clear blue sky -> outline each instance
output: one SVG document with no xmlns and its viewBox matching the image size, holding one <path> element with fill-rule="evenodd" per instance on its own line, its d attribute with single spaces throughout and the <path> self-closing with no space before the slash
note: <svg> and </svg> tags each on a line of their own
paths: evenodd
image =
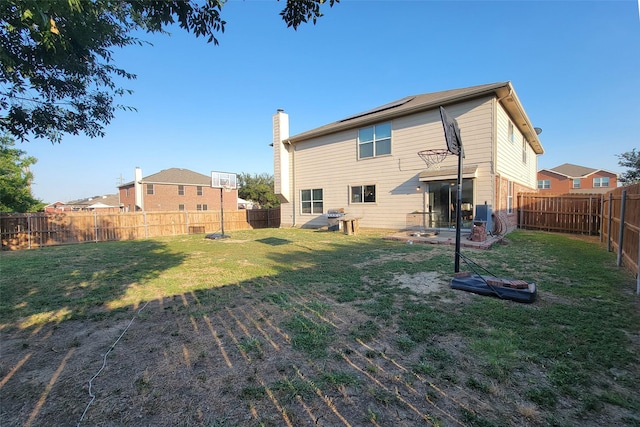
<svg viewBox="0 0 640 427">
<path fill-rule="evenodd" d="M 272 0 L 231 0 L 222 8 L 227 27 L 218 47 L 177 29 L 170 36 L 144 35 L 154 45 L 116 50 L 116 64 L 139 77 L 123 84 L 135 93 L 118 101 L 137 108 L 137 112 L 118 111 L 104 138 L 66 137 L 60 145 L 37 139 L 18 146 L 39 160 L 33 167 L 35 196 L 46 202 L 64 201 L 116 192 L 118 181 L 131 182 L 135 166 L 141 167 L 145 176 L 173 167 L 185 168 L 208 175 L 212 170 L 273 174 L 271 116 L 281 107 L 290 115 L 291 135 L 296 134 L 409 95 L 511 80 L 534 126 L 543 128 L 540 138 L 546 152 L 538 158 L 538 168 L 551 168 L 566 162 L 620 173 L 616 155 L 640 147 L 640 21 L 637 0 L 619 1 L 344 1 L 328 9 L 316 25 L 308 24 L 295 31 L 285 26 L 278 13 L 285 3 Z"/>
</svg>

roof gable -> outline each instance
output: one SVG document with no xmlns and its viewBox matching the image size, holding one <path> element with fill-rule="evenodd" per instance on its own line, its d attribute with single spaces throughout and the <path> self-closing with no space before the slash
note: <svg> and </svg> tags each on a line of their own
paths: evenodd
<svg viewBox="0 0 640 427">
<path fill-rule="evenodd" d="M 584 178 L 595 173 L 600 172 L 614 176 L 617 176 L 617 174 L 603 169 L 597 169 L 566 163 L 550 169 L 541 169 L 539 172 L 545 171 L 550 172 L 570 178 Z"/>
<path fill-rule="evenodd" d="M 588 175 L 596 171 L 596 169 L 586 167 L 567 163 L 561 165 L 551 169 L 553 171 L 569 177 L 580 177 Z"/>
<path fill-rule="evenodd" d="M 142 183 L 172 184 L 177 185 L 186 185 L 211 186 L 211 177 L 187 169 L 175 168 L 170 168 L 142 178 Z"/>
<path fill-rule="evenodd" d="M 489 95 L 515 102 L 506 102 L 502 105 L 514 119 L 514 122 L 525 136 L 537 154 L 542 154 L 544 150 L 512 87 L 510 82 L 495 83 L 410 96 L 385 104 L 363 112 L 352 115 L 346 118 L 290 137 L 289 142 L 296 143 L 313 138 L 341 131 L 362 127 L 382 121 L 417 113 L 476 98 Z"/>
</svg>

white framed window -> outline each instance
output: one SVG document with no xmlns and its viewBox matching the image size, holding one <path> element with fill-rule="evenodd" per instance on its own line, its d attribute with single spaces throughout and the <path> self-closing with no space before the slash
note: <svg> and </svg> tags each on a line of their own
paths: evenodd
<svg viewBox="0 0 640 427">
<path fill-rule="evenodd" d="M 522 142 L 522 160 L 523 164 L 526 164 L 527 162 L 527 149 L 528 143 L 526 139 L 526 138 L 523 137 Z"/>
<path fill-rule="evenodd" d="M 146 184 L 146 194 L 149 195 L 153 195 L 154 193 L 154 184 Z"/>
<path fill-rule="evenodd" d="M 197 186 L 197 196 L 203 196 L 203 187 L 201 186 Z"/>
<path fill-rule="evenodd" d="M 537 188 L 540 189 L 550 189 L 550 180 L 538 180 L 537 183 Z"/>
<path fill-rule="evenodd" d="M 358 186 L 350 186 L 350 199 L 351 203 L 376 203 L 376 185 L 360 185 Z"/>
<path fill-rule="evenodd" d="M 185 195 L 185 190 L 184 185 L 178 185 L 178 195 L 183 196 Z"/>
<path fill-rule="evenodd" d="M 196 210 L 199 211 L 204 211 L 208 210 L 208 205 L 206 204 L 197 204 L 196 206 Z"/>
<path fill-rule="evenodd" d="M 508 123 L 508 138 L 511 142 L 515 142 L 514 130 L 514 126 L 512 122 L 510 120 Z"/>
<path fill-rule="evenodd" d="M 572 184 L 572 188 L 577 189 L 579 189 L 581 186 L 580 178 L 574 178 Z"/>
<path fill-rule="evenodd" d="M 300 201 L 301 205 L 300 209 L 302 214 L 323 214 L 323 189 L 306 189 L 300 191 Z"/>
<path fill-rule="evenodd" d="M 609 187 L 609 177 L 600 177 L 596 178 L 593 178 L 593 188 Z"/>
<path fill-rule="evenodd" d="M 185 205 L 183 204 L 179 204 L 178 206 L 178 210 L 180 211 L 184 211 L 185 209 Z"/>
<path fill-rule="evenodd" d="M 391 123 L 389 122 L 360 129 L 358 132 L 358 158 L 362 159 L 391 154 Z"/>
<path fill-rule="evenodd" d="M 513 182 L 508 180 L 507 185 L 507 213 L 509 214 L 513 213 Z"/>
<path fill-rule="evenodd" d="M 128 197 L 130 196 L 130 188 L 126 188 L 125 191 L 125 196 Z"/>
</svg>

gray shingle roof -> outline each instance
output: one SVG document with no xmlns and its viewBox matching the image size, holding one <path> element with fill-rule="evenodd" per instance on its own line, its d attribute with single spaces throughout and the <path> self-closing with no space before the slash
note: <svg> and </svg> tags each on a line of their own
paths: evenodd
<svg viewBox="0 0 640 427">
<path fill-rule="evenodd" d="M 186 185 L 211 186 L 211 177 L 187 169 L 175 168 L 170 168 L 142 178 L 142 183 L 174 184 L 179 185 Z"/>
<path fill-rule="evenodd" d="M 567 163 L 561 165 L 551 169 L 550 170 L 561 174 L 569 177 L 573 177 L 577 178 L 586 176 L 592 173 L 597 171 L 599 169 L 595 169 Z"/>
<path fill-rule="evenodd" d="M 510 102 L 502 103 L 512 116 L 516 125 L 523 133 L 537 154 L 543 154 L 544 150 L 537 136 L 516 95 L 510 82 L 494 83 L 463 88 L 409 96 L 352 116 L 290 137 L 289 142 L 294 143 L 340 131 L 357 128 L 381 121 L 416 113 L 487 95 L 493 94 L 500 98 L 508 98 Z"/>
</svg>

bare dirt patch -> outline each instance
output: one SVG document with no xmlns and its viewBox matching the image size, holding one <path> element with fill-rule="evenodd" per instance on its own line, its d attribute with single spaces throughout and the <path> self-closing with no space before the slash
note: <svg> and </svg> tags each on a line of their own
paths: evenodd
<svg viewBox="0 0 640 427">
<path fill-rule="evenodd" d="M 444 291 L 448 287 L 448 282 L 443 279 L 439 273 L 435 272 L 423 272 L 416 274 L 394 274 L 394 280 L 400 287 L 409 289 L 419 294 L 427 294 Z"/>
</svg>

